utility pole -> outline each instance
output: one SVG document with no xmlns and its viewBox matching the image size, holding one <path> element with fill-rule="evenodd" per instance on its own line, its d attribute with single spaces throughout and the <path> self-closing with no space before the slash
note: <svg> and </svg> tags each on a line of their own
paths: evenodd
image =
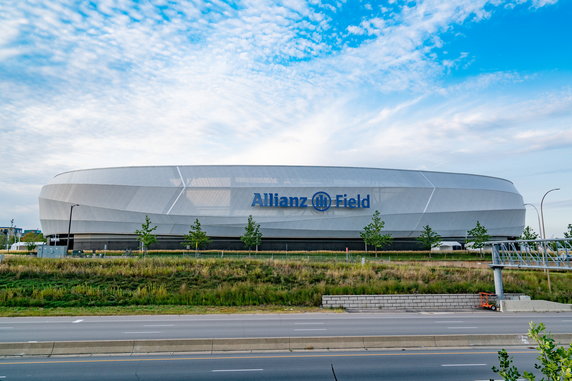
<svg viewBox="0 0 572 381">
<path fill-rule="evenodd" d="M 12 217 L 11 221 L 10 230 L 9 228 L 7 243 L 6 248 L 8 251 L 11 244 L 11 236 L 15 235 L 14 234 L 14 220 Z"/>
</svg>

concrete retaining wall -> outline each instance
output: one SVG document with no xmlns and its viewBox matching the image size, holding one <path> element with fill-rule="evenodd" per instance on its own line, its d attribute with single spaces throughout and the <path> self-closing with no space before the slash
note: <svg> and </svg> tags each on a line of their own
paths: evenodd
<svg viewBox="0 0 572 381">
<path fill-rule="evenodd" d="M 399 311 L 463 311 L 479 309 L 480 299 L 478 294 L 388 294 L 386 295 L 324 295 L 322 298 L 322 306 L 326 308 L 344 308 L 350 310 L 376 310 Z M 492 303 L 496 302 L 496 296 L 489 299 Z"/>
<path fill-rule="evenodd" d="M 516 346 L 529 345 L 533 343 L 526 335 L 504 334 L 496 335 L 460 335 L 374 336 L 312 337 L 243 338 L 215 339 L 134 340 L 100 341 L 87 341 L 0 343 L 0 356 L 43 356 L 66 355 L 166 353 L 212 353 L 230 351 L 248 352 L 257 351 L 331 350 L 367 349 L 418 348 L 496 346 Z M 572 334 L 553 334 L 555 341 L 560 345 L 569 345 L 572 341 Z"/>
</svg>

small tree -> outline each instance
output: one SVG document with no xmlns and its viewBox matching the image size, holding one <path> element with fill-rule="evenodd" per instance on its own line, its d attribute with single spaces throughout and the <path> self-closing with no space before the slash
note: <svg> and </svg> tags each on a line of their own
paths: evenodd
<svg viewBox="0 0 572 381">
<path fill-rule="evenodd" d="M 37 246 L 38 241 L 39 242 L 45 242 L 45 240 L 42 233 L 27 232 L 23 237 L 22 235 L 21 241 L 26 243 L 26 246 L 28 253 L 32 252 Z"/>
<path fill-rule="evenodd" d="M 421 235 L 416 239 L 421 242 L 424 248 L 429 250 L 432 248 L 440 245 L 442 237 L 432 230 L 432 228 L 428 225 L 424 226 Z"/>
<path fill-rule="evenodd" d="M 467 243 L 473 243 L 472 248 L 479 248 L 481 257 L 483 257 L 483 251 L 484 243 L 490 240 L 487 229 L 477 221 L 475 228 L 472 229 L 467 232 Z"/>
<path fill-rule="evenodd" d="M 145 219 L 145 223 L 142 224 L 140 230 L 136 230 L 135 233 L 138 237 L 138 241 L 140 242 L 143 249 L 143 253 L 146 254 L 149 246 L 157 241 L 156 236 L 152 232 L 156 230 L 157 226 L 151 227 L 151 222 L 150 217 L 146 215 Z"/>
<path fill-rule="evenodd" d="M 569 230 L 566 232 L 564 232 L 564 237 L 567 238 L 572 238 L 572 224 L 568 224 L 567 229 Z"/>
<path fill-rule="evenodd" d="M 194 223 L 190 228 L 189 233 L 185 235 L 183 240 L 182 245 L 187 246 L 194 246 L 196 252 L 202 247 L 207 245 L 210 241 L 206 233 L 202 230 L 200 222 L 198 218 L 197 218 Z"/>
<path fill-rule="evenodd" d="M 519 238 L 522 240 L 534 240 L 539 238 L 539 236 L 530 226 L 526 226 L 524 230 L 523 231 L 522 236 Z"/>
<path fill-rule="evenodd" d="M 534 340 L 538 345 L 537 350 L 540 355 L 536 358 L 541 362 L 533 366 L 542 373 L 546 377 L 541 380 L 550 381 L 561 381 L 572 380 L 572 344 L 567 347 L 558 347 L 551 336 L 544 334 L 545 328 L 543 323 L 536 324 L 531 321 L 528 336 Z M 493 366 L 492 368 L 493 372 L 497 373 L 507 381 L 515 381 L 521 378 L 520 372 L 516 366 L 512 365 L 512 359 L 504 349 L 498 352 L 499 367 Z M 533 381 L 536 379 L 534 374 L 524 371 L 522 376 L 526 380 Z"/>
<path fill-rule="evenodd" d="M 520 238 L 522 240 L 535 240 L 539 238 L 539 236 L 530 226 L 526 226 Z M 537 244 L 535 243 L 526 243 L 526 247 L 527 246 L 532 249 L 535 250 L 537 249 Z"/>
<path fill-rule="evenodd" d="M 385 223 L 381 218 L 381 213 L 377 209 L 372 216 L 372 221 L 362 229 L 364 230 L 360 234 L 360 236 L 366 245 L 370 245 L 374 246 L 376 257 L 377 255 L 377 250 L 384 247 L 389 245 L 392 241 L 391 235 L 387 234 L 382 234 Z"/>
<path fill-rule="evenodd" d="M 245 228 L 245 233 L 239 238 L 247 248 L 249 251 L 252 247 L 256 247 L 256 251 L 258 251 L 258 247 L 262 241 L 262 234 L 260 231 L 260 225 L 256 223 L 251 215 L 249 215 L 246 227 Z"/>
</svg>

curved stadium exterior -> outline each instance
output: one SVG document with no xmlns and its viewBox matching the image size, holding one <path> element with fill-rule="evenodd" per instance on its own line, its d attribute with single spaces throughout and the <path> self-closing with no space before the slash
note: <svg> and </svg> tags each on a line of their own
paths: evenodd
<svg viewBox="0 0 572 381">
<path fill-rule="evenodd" d="M 160 241 L 150 248 L 181 248 L 182 237 L 197 218 L 211 239 L 210 249 L 243 249 L 240 239 L 250 214 L 260 226 L 263 237 L 262 249 L 272 250 L 363 249 L 360 233 L 370 221 L 374 211 L 379 210 L 385 223 L 384 232 L 394 236 L 393 249 L 413 248 L 424 226 L 428 225 L 446 240 L 464 241 L 468 230 L 480 222 L 493 238 L 504 239 L 520 236 L 524 225 L 525 211 L 522 197 L 510 181 L 493 177 L 465 174 L 410 170 L 340 167 L 292 166 L 147 166 L 79 170 L 59 174 L 43 187 L 39 199 L 41 224 L 45 235 L 65 243 L 70 222 L 75 249 L 117 249 L 138 248 L 134 233 L 149 215 Z"/>
</svg>

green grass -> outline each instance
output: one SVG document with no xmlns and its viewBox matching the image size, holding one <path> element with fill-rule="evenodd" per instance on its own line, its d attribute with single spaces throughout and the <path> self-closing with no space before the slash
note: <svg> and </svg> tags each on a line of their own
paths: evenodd
<svg viewBox="0 0 572 381">
<path fill-rule="evenodd" d="M 260 259 L 225 259 L 183 257 L 39 259 L 27 256 L 7 256 L 0 265 L 0 308 L 16 309 L 21 308 L 67 309 L 72 308 L 169 308 L 195 306 L 241 307 L 248 306 L 266 306 L 263 308 L 319 307 L 322 294 L 468 293 L 494 291 L 492 271 L 486 265 L 473 262 L 373 262 L 365 263 L 325 262 Z M 512 271 L 504 270 L 505 292 L 520 292 L 538 298 L 562 302 L 572 302 L 572 274 L 551 272 L 553 293 L 549 294 L 546 288 L 545 274 L 541 271 Z"/>
<path fill-rule="evenodd" d="M 5 317 L 38 316 L 80 316 L 151 315 L 160 314 L 164 315 L 203 314 L 226 314 L 295 313 L 320 312 L 325 311 L 317 307 L 254 306 L 227 307 L 209 306 L 151 305 L 137 305 L 135 306 L 117 306 L 95 307 L 56 307 L 52 308 L 34 307 L 0 307 L 0 316 Z M 341 312 L 341 309 L 328 309 L 327 312 Z"/>
</svg>

